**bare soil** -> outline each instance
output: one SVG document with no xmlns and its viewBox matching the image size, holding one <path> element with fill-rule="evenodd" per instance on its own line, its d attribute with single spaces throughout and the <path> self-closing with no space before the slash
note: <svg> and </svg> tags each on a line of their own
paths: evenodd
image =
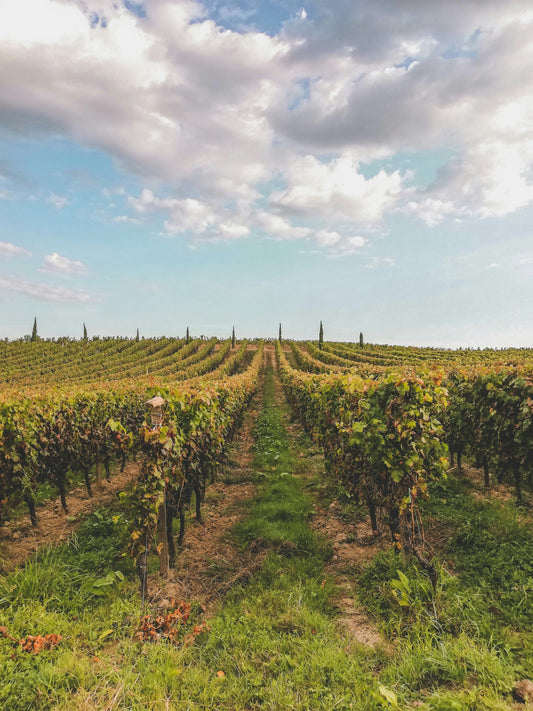
<svg viewBox="0 0 533 711">
<path fill-rule="evenodd" d="M 471 494 L 477 499 L 495 499 L 502 502 L 506 502 L 514 497 L 514 491 L 512 487 L 507 484 L 499 484 L 491 474 L 490 482 L 491 484 L 489 489 L 484 488 L 484 474 L 483 470 L 463 463 L 462 470 L 462 476 L 466 479 L 470 480 L 474 485 L 476 490 Z"/>
<path fill-rule="evenodd" d="M 93 484 L 93 496 L 89 497 L 85 487 L 80 486 L 67 493 L 68 514 L 64 514 L 59 498 L 49 500 L 37 508 L 38 526 L 32 527 L 28 515 L 5 524 L 0 530 L 0 571 L 8 572 L 22 565 L 27 558 L 34 553 L 38 548 L 66 540 L 79 526 L 85 517 L 97 507 L 107 505 L 113 501 L 119 492 L 124 490 L 138 473 L 138 465 L 134 462 L 129 462 L 123 472 L 116 472 L 108 483 L 104 478 L 100 491 Z"/>
<path fill-rule="evenodd" d="M 351 571 L 364 568 L 380 550 L 386 550 L 391 546 L 385 535 L 373 536 L 369 521 L 348 523 L 341 519 L 341 506 L 334 501 L 327 509 L 316 505 L 316 514 L 313 519 L 313 529 L 324 536 L 333 543 L 333 556 L 325 571 L 332 577 L 338 590 L 338 594 L 333 601 L 340 613 L 339 622 L 344 630 L 354 642 L 371 647 L 389 647 L 387 643 L 372 620 L 358 604 L 356 591 L 357 585 Z"/>
</svg>

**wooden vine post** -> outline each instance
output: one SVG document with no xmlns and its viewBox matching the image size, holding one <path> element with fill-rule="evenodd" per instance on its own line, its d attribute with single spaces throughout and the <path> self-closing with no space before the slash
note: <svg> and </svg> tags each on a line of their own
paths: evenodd
<svg viewBox="0 0 533 711">
<path fill-rule="evenodd" d="M 161 575 L 166 575 L 169 570 L 169 550 L 167 532 L 166 509 L 166 494 L 158 509 L 157 532 L 157 549 L 159 560 L 159 569 Z M 166 401 L 159 395 L 148 400 L 145 404 L 150 410 L 151 425 L 153 429 L 159 429 L 163 422 L 163 407 Z"/>
<path fill-rule="evenodd" d="M 102 480 L 102 462 L 100 456 L 100 451 L 98 446 L 97 448 L 96 456 L 95 471 L 95 476 L 96 486 L 99 490 L 103 489 Z"/>
</svg>

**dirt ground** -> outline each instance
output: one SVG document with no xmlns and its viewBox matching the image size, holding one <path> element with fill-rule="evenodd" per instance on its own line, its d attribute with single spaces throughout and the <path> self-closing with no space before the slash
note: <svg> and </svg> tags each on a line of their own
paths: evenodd
<svg viewBox="0 0 533 711">
<path fill-rule="evenodd" d="M 89 497 L 85 487 L 78 487 L 67 493 L 68 514 L 64 514 L 59 498 L 50 500 L 37 508 L 38 526 L 32 527 L 27 513 L 20 518 L 6 523 L 0 530 L 0 571 L 8 572 L 22 565 L 28 557 L 41 547 L 66 540 L 88 514 L 99 506 L 109 504 L 127 485 L 138 473 L 138 465 L 134 462 L 129 462 L 122 473 L 116 472 L 108 483 L 104 478 L 101 491 L 93 485 L 93 498 Z"/>
<path fill-rule="evenodd" d="M 476 499 L 495 499 L 501 501 L 502 503 L 507 501 L 515 496 L 513 487 L 505 483 L 501 484 L 497 482 L 495 477 L 491 473 L 489 490 L 484 488 L 484 475 L 483 470 L 474 467 L 464 463 L 462 468 L 464 477 L 472 482 L 476 489 L 472 494 Z"/>
<path fill-rule="evenodd" d="M 333 578 L 338 592 L 333 602 L 340 612 L 339 623 L 354 642 L 371 647 L 388 646 L 376 625 L 358 604 L 356 593 L 356 584 L 353 571 L 362 569 L 381 550 L 386 550 L 391 546 L 385 535 L 373 536 L 369 521 L 347 523 L 341 519 L 341 506 L 334 501 L 327 509 L 319 506 L 315 507 L 317 512 L 313 519 L 313 529 L 324 536 L 333 543 L 333 556 L 325 571 Z"/>
</svg>

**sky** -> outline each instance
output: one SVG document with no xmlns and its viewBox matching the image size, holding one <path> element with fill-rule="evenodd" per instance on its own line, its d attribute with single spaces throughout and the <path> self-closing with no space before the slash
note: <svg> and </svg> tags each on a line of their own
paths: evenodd
<svg viewBox="0 0 533 711">
<path fill-rule="evenodd" d="M 360 331 L 368 342 L 447 347 L 533 347 L 533 7 L 530 0 L 290 0 L 209 0 L 203 3 L 185 0 L 0 0 L 0 338 L 29 335 L 36 316 L 40 337 L 82 336 L 84 322 L 90 336 L 167 336 L 200 335 L 241 338 L 277 337 L 279 322 L 286 338 L 317 339 L 320 320 L 327 340 L 358 341 Z"/>
</svg>

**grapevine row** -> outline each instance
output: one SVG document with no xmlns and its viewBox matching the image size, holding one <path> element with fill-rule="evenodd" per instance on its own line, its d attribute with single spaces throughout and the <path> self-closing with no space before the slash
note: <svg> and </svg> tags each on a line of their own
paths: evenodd
<svg viewBox="0 0 533 711">
<path fill-rule="evenodd" d="M 366 502 L 370 513 L 372 528 L 376 533 L 378 512 L 382 512 L 394 538 L 402 547 L 416 551 L 411 533 L 416 499 L 427 494 L 427 483 L 444 475 L 447 465 L 445 435 L 441 420 L 447 405 L 447 393 L 438 374 L 412 375 L 402 372 L 386 374 L 379 379 L 363 378 L 355 374 L 311 375 L 292 368 L 278 344 L 277 353 L 279 369 L 287 397 L 306 427 L 323 448 L 328 468 L 354 496 Z"/>
</svg>

